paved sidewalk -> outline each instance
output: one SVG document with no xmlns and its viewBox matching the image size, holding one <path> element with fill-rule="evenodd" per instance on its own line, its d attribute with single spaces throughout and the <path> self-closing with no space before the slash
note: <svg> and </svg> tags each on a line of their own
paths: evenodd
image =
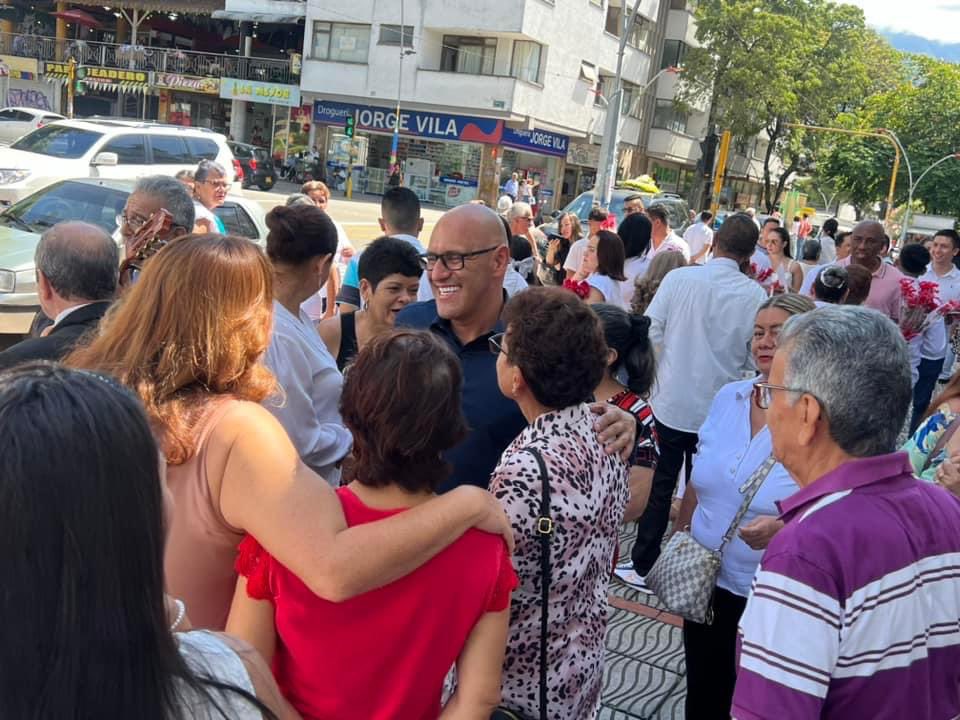
<svg viewBox="0 0 960 720">
<path fill-rule="evenodd" d="M 611 611 L 606 640 L 607 648 L 602 706 L 599 716 L 600 720 L 683 720 L 686 689 L 680 618 L 665 611 L 662 604 L 652 595 L 639 592 L 614 577 L 609 587 Z M 621 530 L 620 558 L 628 558 L 635 538 L 635 524 L 631 523 Z"/>
</svg>

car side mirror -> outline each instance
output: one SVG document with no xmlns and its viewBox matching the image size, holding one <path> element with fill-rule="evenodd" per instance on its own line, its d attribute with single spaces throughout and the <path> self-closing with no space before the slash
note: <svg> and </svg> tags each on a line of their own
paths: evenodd
<svg viewBox="0 0 960 720">
<path fill-rule="evenodd" d="M 117 153 L 111 152 L 100 152 L 95 156 L 91 162 L 91 166 L 114 166 L 118 165 L 118 157 Z"/>
</svg>

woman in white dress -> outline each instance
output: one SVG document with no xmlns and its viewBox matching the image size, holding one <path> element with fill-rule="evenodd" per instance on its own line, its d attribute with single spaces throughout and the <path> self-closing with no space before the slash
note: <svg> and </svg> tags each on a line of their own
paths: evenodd
<svg viewBox="0 0 960 720">
<path fill-rule="evenodd" d="M 10 575 L 0 606 L 8 619 L 0 654 L 7 691 L 0 693 L 0 718 L 135 718 L 141 720 L 294 718 L 263 660 L 248 646 L 233 638 L 203 631 L 184 632 L 189 626 L 183 604 L 164 595 L 165 517 L 174 511 L 165 478 L 165 466 L 137 396 L 104 375 L 38 363 L 25 365 L 0 375 L 0 421 L 20 431 L 2 434 L 0 445 L 6 468 L 0 514 L 0 556 Z"/>
</svg>

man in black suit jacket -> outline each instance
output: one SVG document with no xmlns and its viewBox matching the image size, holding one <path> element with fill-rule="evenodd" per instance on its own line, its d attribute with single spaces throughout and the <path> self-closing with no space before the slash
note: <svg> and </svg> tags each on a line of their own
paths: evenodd
<svg viewBox="0 0 960 720">
<path fill-rule="evenodd" d="M 115 242 L 102 228 L 82 222 L 62 222 L 47 230 L 41 237 L 35 253 L 38 296 L 43 312 L 55 322 L 41 337 L 27 339 L 0 353 L 0 370 L 30 360 L 60 360 L 70 352 L 84 334 L 95 329 L 116 293 L 120 252 Z"/>
</svg>

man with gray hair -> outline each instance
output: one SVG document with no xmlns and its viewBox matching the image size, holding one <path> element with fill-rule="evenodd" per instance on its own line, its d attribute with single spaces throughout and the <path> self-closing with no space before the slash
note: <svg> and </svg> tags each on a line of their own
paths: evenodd
<svg viewBox="0 0 960 720">
<path fill-rule="evenodd" d="M 767 718 L 792 719 L 956 718 L 960 712 L 960 599 L 960 500 L 937 485 L 916 480 L 906 454 L 895 452 L 897 439 L 912 402 L 909 348 L 895 323 L 872 309 L 836 305 L 789 319 L 782 330 L 767 383 L 756 384 L 756 404 L 766 409 L 774 456 L 791 473 L 801 490 L 779 503 L 784 527 L 772 538 L 758 569 L 740 627 L 740 656 L 731 716 L 740 720 Z"/>
<path fill-rule="evenodd" d="M 100 227 L 82 222 L 62 222 L 50 228 L 42 235 L 35 252 L 38 298 L 44 314 L 55 321 L 42 337 L 27 339 L 0 353 L 0 367 L 5 368 L 29 360 L 59 360 L 70 352 L 83 335 L 95 328 L 109 306 L 116 292 L 119 266 L 118 248 L 113 239 Z"/>
</svg>

